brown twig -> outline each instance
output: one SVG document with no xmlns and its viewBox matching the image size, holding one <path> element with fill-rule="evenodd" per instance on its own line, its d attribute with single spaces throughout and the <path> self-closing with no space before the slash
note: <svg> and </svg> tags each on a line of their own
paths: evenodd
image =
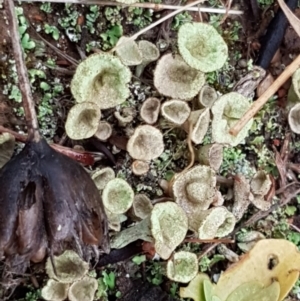
<svg viewBox="0 0 300 301">
<path fill-rule="evenodd" d="M 124 44 L 129 42 L 130 41 L 135 40 L 141 35 L 165 21 L 174 16 L 186 10 L 191 7 L 199 4 L 205 1 L 206 0 L 197 0 L 187 5 L 180 7 L 176 10 L 169 14 L 161 18 L 155 22 L 144 28 L 140 30 L 140 31 L 133 35 L 128 39 L 116 45 L 110 52 L 114 52 L 115 51 L 117 47 L 124 46 Z"/>
<path fill-rule="evenodd" d="M 289 226 L 295 230 L 299 233 L 300 233 L 300 229 L 296 226 L 292 224 L 289 224 Z"/>
<path fill-rule="evenodd" d="M 257 114 L 257 113 L 269 99 L 271 97 L 275 94 L 278 90 L 293 74 L 299 67 L 300 65 L 300 56 L 299 54 L 296 58 L 282 73 L 264 93 L 253 103 L 249 109 L 237 123 L 229 130 L 230 134 L 234 135 L 235 136 L 240 132 L 253 116 Z"/>
<path fill-rule="evenodd" d="M 22 99 L 28 131 L 28 138 L 34 141 L 40 141 L 40 135 L 38 129 L 38 123 L 29 81 L 28 76 L 27 69 L 24 62 L 23 54 L 21 46 L 18 26 L 18 22 L 15 14 L 15 10 L 14 1 L 8 0 L 4 1 L 7 16 L 10 26 L 10 33 L 14 58 L 15 60 L 19 83 L 19 87 L 22 95 Z"/>
<path fill-rule="evenodd" d="M 217 247 L 220 243 L 221 245 L 221 242 L 216 242 L 218 243 L 215 243 L 208 247 L 206 250 L 199 254 L 197 258 L 198 258 L 199 261 L 201 258 L 202 258 Z"/>
<path fill-rule="evenodd" d="M 283 206 L 287 204 L 291 201 L 291 199 L 295 197 L 300 193 L 300 189 L 298 189 L 295 191 L 290 193 L 279 203 L 272 205 L 269 210 L 265 211 L 260 211 L 247 220 L 234 230 L 234 234 L 238 232 L 241 228 L 247 227 L 255 223 L 259 220 L 267 216 L 274 211 Z"/>
<path fill-rule="evenodd" d="M 223 24 L 226 20 L 228 16 L 229 12 L 230 9 L 232 4 L 232 0 L 228 0 L 226 6 L 225 4 L 226 10 L 226 12 L 221 21 L 220 24 Z"/>
<path fill-rule="evenodd" d="M 191 243 L 220 243 L 227 244 L 234 243 L 235 241 L 231 239 L 226 238 L 218 239 L 204 239 L 192 238 L 188 238 L 183 241 L 183 243 L 193 242 Z"/>
<path fill-rule="evenodd" d="M 168 5 L 164 4 L 148 3 L 139 3 L 127 4 L 123 4 L 119 2 L 108 1 L 96 0 L 49 0 L 46 2 L 63 3 L 86 4 L 95 4 L 103 6 L 111 6 L 132 7 L 147 8 L 152 9 L 156 11 L 163 10 L 176 10 L 182 7 L 180 6 Z M 216 8 L 204 7 L 200 7 L 201 12 L 221 14 L 225 14 L 227 10 L 225 9 L 227 8 Z M 228 10 L 228 14 L 238 15 L 242 15 L 244 12 L 240 10 Z M 184 10 L 189 11 L 198 11 L 198 7 L 188 7 Z M 20 0 L 21 2 L 39 2 L 42 0 Z M 15 1 L 19 1 L 19 0 L 15 0 Z"/>
<path fill-rule="evenodd" d="M 36 30 L 32 24 L 30 24 L 32 29 L 36 32 L 35 33 L 40 40 L 41 40 L 48 46 L 53 50 L 60 56 L 65 59 L 69 62 L 74 66 L 77 67 L 79 63 L 78 60 L 77 60 L 66 54 L 62 51 L 53 45 L 41 36 Z M 71 71 L 73 75 L 74 72 L 75 71 Z"/>
<path fill-rule="evenodd" d="M 25 143 L 26 142 L 28 137 L 27 135 L 23 135 L 16 132 L 12 130 L 6 128 L 0 125 L 0 133 L 8 133 L 12 135 L 17 141 Z"/>
</svg>

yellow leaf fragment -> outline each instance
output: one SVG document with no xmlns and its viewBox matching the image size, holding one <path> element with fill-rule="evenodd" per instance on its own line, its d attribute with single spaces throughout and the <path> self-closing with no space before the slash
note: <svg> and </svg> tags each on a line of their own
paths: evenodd
<svg viewBox="0 0 300 301">
<path fill-rule="evenodd" d="M 204 282 L 206 283 L 205 287 L 207 292 L 211 289 L 212 292 L 214 284 L 211 284 L 209 277 L 205 274 L 203 273 L 199 273 L 189 284 L 187 287 L 182 287 L 180 288 L 180 292 L 179 294 L 181 298 L 190 298 L 194 300 L 195 301 L 204 301 L 208 300 L 205 296 Z M 213 300 L 216 301 L 220 301 L 217 299 Z"/>
<path fill-rule="evenodd" d="M 249 253 L 245 254 L 238 263 L 234 264 L 221 275 L 214 292 L 214 294 L 224 301 L 240 286 L 247 283 L 255 281 L 266 287 L 270 286 L 275 280 L 279 283 L 280 291 L 278 301 L 280 301 L 284 299 L 292 288 L 299 276 L 300 266 L 300 253 L 294 244 L 288 241 L 279 239 L 264 239 L 257 242 L 255 246 L 251 249 Z"/>
<path fill-rule="evenodd" d="M 252 281 L 241 285 L 235 290 L 234 290 L 226 300 L 227 301 L 277 301 L 280 293 L 280 287 L 278 282 L 276 281 L 267 287 L 264 287 L 261 283 L 254 281 Z"/>
</svg>

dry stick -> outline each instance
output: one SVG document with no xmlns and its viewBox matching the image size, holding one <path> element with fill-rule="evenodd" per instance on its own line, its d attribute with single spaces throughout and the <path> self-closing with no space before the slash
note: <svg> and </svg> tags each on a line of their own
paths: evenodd
<svg viewBox="0 0 300 301">
<path fill-rule="evenodd" d="M 250 225 L 255 223 L 259 220 L 267 216 L 272 212 L 276 210 L 281 207 L 282 207 L 290 202 L 292 198 L 296 197 L 300 192 L 300 189 L 297 189 L 297 190 L 293 192 L 286 196 L 286 198 L 280 203 L 272 205 L 269 210 L 265 211 L 260 211 L 255 214 L 250 218 L 246 221 L 237 227 L 231 235 L 233 234 L 233 235 L 237 233 L 242 228 L 250 226 Z"/>
<path fill-rule="evenodd" d="M 230 134 L 236 136 L 241 130 L 249 121 L 263 106 L 278 90 L 293 74 L 299 67 L 300 65 L 300 56 L 299 54 L 296 58 L 283 72 L 273 83 L 251 106 L 249 109 L 237 123 L 229 130 Z"/>
<path fill-rule="evenodd" d="M 20 39 L 18 27 L 18 22 L 15 13 L 14 1 L 9 0 L 4 1 L 7 16 L 10 24 L 10 31 L 13 53 L 16 64 L 17 74 L 18 74 L 19 86 L 22 95 L 22 99 L 28 131 L 28 140 L 39 141 L 40 139 L 40 135 L 38 129 L 38 123 L 29 81 L 28 76 L 27 69 L 24 62 L 23 54 L 20 42 Z"/>
<path fill-rule="evenodd" d="M 21 134 L 18 133 L 12 130 L 6 128 L 0 125 L 0 133 L 8 133 L 12 135 L 17 141 L 25 143 L 27 140 L 28 136 Z"/>
<path fill-rule="evenodd" d="M 188 242 L 195 243 L 220 243 L 227 244 L 234 243 L 235 241 L 231 239 L 224 238 L 218 239 L 204 239 L 192 238 L 188 238 L 184 240 L 183 243 L 190 243 Z"/>
<path fill-rule="evenodd" d="M 183 6 L 176 6 L 163 4 L 147 3 L 141 3 L 125 4 L 117 2 L 108 1 L 92 0 L 85 0 L 87 1 L 81 0 L 47 0 L 47 2 L 59 3 L 59 2 L 63 3 L 86 4 L 96 4 L 100 6 L 111 6 L 132 7 L 147 8 L 155 10 L 176 10 L 181 8 Z M 189 7 L 184 10 L 189 11 L 196 11 L 204 12 L 208 13 L 225 14 L 240 15 L 244 14 L 244 12 L 240 10 L 228 10 L 228 13 L 226 8 L 217 8 L 203 7 L 197 8 L 193 7 Z M 20 0 L 21 2 L 41 2 L 41 0 Z M 15 1 L 19 1 L 19 0 L 15 0 Z"/>
<path fill-rule="evenodd" d="M 181 12 L 186 10 L 188 8 L 199 4 L 205 1 L 206 0 L 197 0 L 185 6 L 183 6 L 171 13 L 153 23 L 146 27 L 141 30 L 126 40 L 119 44 L 114 47 L 110 52 L 114 52 L 116 49 L 119 46 L 129 42 L 130 41 L 135 40 L 141 35 L 153 28 L 172 17 Z"/>
</svg>

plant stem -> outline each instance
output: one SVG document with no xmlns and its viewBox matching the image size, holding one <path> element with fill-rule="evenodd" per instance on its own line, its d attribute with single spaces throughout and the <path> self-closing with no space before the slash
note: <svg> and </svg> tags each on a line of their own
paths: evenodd
<svg viewBox="0 0 300 301">
<path fill-rule="evenodd" d="M 10 26 L 9 28 L 10 32 L 13 53 L 16 65 L 17 72 L 18 76 L 19 86 L 22 96 L 22 100 L 25 114 L 25 117 L 28 129 L 28 140 L 36 141 L 36 142 L 40 140 L 40 135 L 38 129 L 38 123 L 34 104 L 29 82 L 27 70 L 26 66 L 25 66 L 23 54 L 20 42 L 20 38 L 19 34 L 17 16 L 16 18 L 15 10 L 14 1 L 8 0 L 4 0 L 5 9 Z"/>
<path fill-rule="evenodd" d="M 176 10 L 181 8 L 183 6 L 178 6 L 162 4 L 150 3 L 141 3 L 125 4 L 117 2 L 110 1 L 90 0 L 49 0 L 46 2 L 64 3 L 85 4 L 96 4 L 100 6 L 111 6 L 132 7 L 147 8 L 152 9 L 157 11 L 162 10 Z M 244 12 L 240 10 L 228 10 L 228 13 L 226 9 L 227 8 L 223 8 L 197 7 L 189 7 L 184 10 L 189 11 L 197 11 L 209 13 L 223 14 L 242 15 Z M 40 2 L 40 0 L 19 0 L 22 2 Z"/>
</svg>

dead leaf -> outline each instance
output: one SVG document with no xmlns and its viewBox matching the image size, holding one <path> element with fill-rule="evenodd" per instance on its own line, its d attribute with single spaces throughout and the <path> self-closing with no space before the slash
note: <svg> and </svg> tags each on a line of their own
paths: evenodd
<svg viewBox="0 0 300 301">
<path fill-rule="evenodd" d="M 258 241 L 250 252 L 241 257 L 241 259 L 238 263 L 233 265 L 221 275 L 214 292 L 214 295 L 218 296 L 221 300 L 227 300 L 228 296 L 241 285 L 253 281 L 258 282 L 265 286 L 269 286 L 275 278 L 280 286 L 280 293 L 278 301 L 283 300 L 288 294 L 299 277 L 300 263 L 300 253 L 294 244 L 286 240 L 274 239 L 266 239 Z"/>
<path fill-rule="evenodd" d="M 210 279 L 207 275 L 203 273 L 199 273 L 189 284 L 187 287 L 181 287 L 180 289 L 180 293 L 179 293 L 181 298 L 190 298 L 194 300 L 195 301 L 204 301 L 209 300 L 205 295 L 205 290 L 208 295 L 209 293 L 210 287 L 209 282 L 212 286 Z M 204 281 L 205 283 L 205 289 L 204 286 Z"/>
<path fill-rule="evenodd" d="M 264 287 L 261 283 L 257 282 L 253 281 L 255 282 L 249 282 L 241 285 L 235 290 L 234 290 L 226 300 L 227 301 L 262 301 L 260 300 L 267 301 L 271 301 L 278 300 L 278 299 L 280 292 L 280 287 L 278 282 L 276 281 L 267 287 Z"/>
<path fill-rule="evenodd" d="M 290 24 L 294 29 L 299 37 L 300 37 L 300 21 L 289 8 L 286 3 L 282 0 L 278 0 L 278 2 L 281 8 L 288 20 Z"/>
</svg>

